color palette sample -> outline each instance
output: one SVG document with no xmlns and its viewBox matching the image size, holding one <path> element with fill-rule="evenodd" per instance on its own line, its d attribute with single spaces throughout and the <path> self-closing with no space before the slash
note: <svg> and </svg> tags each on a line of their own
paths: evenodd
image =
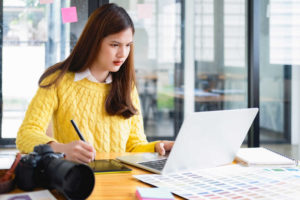
<svg viewBox="0 0 300 200">
<path fill-rule="evenodd" d="M 161 187 L 159 188 L 151 188 L 137 187 L 136 194 L 138 200 L 174 200 L 174 196 L 166 189 Z"/>
<path fill-rule="evenodd" d="M 237 199 L 241 200 L 260 199 L 278 199 L 285 200 L 299 199 L 300 195 L 300 169 L 296 167 L 272 168 L 245 167 L 238 165 L 230 165 L 221 167 L 206 169 L 202 169 L 197 171 L 164 175 L 151 174 L 145 175 L 135 175 L 134 177 L 141 181 L 157 187 L 163 187 L 168 188 L 171 192 L 187 199 L 195 200 L 212 199 L 220 200 L 221 199 Z"/>
</svg>

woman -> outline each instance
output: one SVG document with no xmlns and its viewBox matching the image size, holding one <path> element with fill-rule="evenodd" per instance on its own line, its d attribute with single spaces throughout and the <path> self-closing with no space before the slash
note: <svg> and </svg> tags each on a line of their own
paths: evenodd
<svg viewBox="0 0 300 200">
<path fill-rule="evenodd" d="M 106 4 L 92 13 L 75 47 L 67 59 L 48 68 L 40 78 L 38 91 L 30 103 L 23 122 L 18 132 L 16 143 L 19 150 L 26 153 L 31 152 L 35 145 L 49 143 L 55 152 L 65 153 L 66 159 L 83 163 L 87 163 L 94 159 L 95 152 L 158 152 L 163 155 L 167 151 L 171 150 L 173 142 L 165 141 L 148 143 L 144 134 L 142 117 L 138 95 L 135 85 L 135 74 L 133 64 L 133 42 L 134 26 L 132 21 L 124 9 L 114 4 Z M 87 143 L 80 140 L 70 121 L 72 119 L 76 122 Z M 51 119 L 53 123 L 53 138 L 45 135 L 47 127 Z"/>
</svg>

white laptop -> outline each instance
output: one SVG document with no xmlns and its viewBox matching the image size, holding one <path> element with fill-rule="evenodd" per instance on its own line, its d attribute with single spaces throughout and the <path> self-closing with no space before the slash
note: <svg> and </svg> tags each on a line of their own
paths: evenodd
<svg viewBox="0 0 300 200">
<path fill-rule="evenodd" d="M 192 113 L 186 117 L 181 127 L 172 150 L 168 156 L 161 156 L 156 153 L 139 153 L 125 156 L 117 157 L 121 162 L 145 169 L 155 173 L 163 174 L 187 171 L 204 168 L 214 167 L 231 163 L 234 159 L 236 154 L 240 147 L 258 111 L 258 108 L 247 108 L 249 109 L 226 110 L 218 111 L 198 112 Z"/>
</svg>

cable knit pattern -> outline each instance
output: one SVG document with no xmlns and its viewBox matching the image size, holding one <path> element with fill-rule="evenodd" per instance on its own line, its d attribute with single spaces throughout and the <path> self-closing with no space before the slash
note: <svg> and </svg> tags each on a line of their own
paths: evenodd
<svg viewBox="0 0 300 200">
<path fill-rule="evenodd" d="M 40 144 L 45 144 L 51 141 L 63 143 L 68 143 L 79 139 L 79 138 L 70 121 L 72 119 L 76 122 L 85 139 L 88 143 L 92 144 L 97 152 L 123 152 L 127 151 L 134 152 L 154 152 L 155 142 L 148 143 L 144 133 L 142 116 L 140 110 L 140 104 L 138 94 L 135 87 L 132 93 L 132 100 L 135 107 L 139 110 L 139 114 L 127 119 L 121 116 L 112 116 L 108 115 L 105 109 L 105 100 L 111 86 L 110 84 L 98 83 L 92 82 L 86 79 L 74 82 L 74 73 L 67 72 L 58 85 L 53 85 L 49 88 L 39 88 L 37 92 L 28 107 L 23 123 L 19 129 L 16 141 L 17 148 L 22 152 L 27 153 L 33 151 L 34 146 Z M 48 137 L 45 132 L 52 117 L 53 123 L 53 128 L 54 138 Z M 58 71 L 44 79 L 42 85 L 47 83 L 57 76 Z"/>
</svg>

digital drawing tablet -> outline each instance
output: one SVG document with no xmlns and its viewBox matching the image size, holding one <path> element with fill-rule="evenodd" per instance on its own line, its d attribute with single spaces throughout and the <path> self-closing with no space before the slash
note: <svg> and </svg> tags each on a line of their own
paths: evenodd
<svg viewBox="0 0 300 200">
<path fill-rule="evenodd" d="M 133 170 L 127 167 L 123 164 L 116 160 L 112 159 L 102 159 L 100 160 L 96 160 L 88 164 L 94 172 L 95 174 L 110 173 L 127 173 L 132 171 Z"/>
</svg>

